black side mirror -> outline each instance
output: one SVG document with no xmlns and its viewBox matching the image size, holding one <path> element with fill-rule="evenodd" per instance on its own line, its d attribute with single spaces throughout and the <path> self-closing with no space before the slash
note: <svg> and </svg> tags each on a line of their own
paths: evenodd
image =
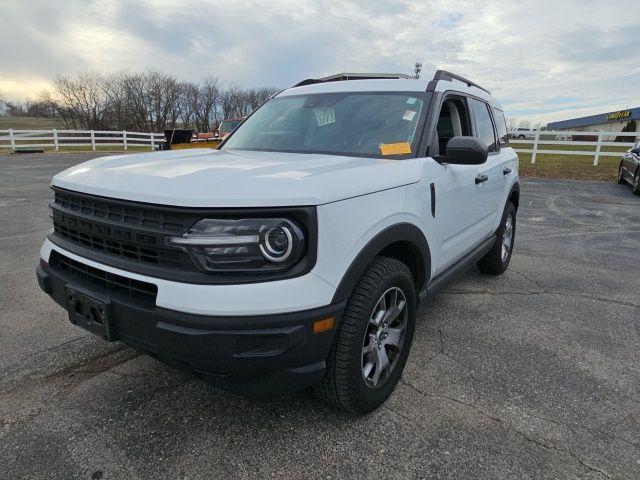
<svg viewBox="0 0 640 480">
<path fill-rule="evenodd" d="M 488 147 L 474 137 L 457 136 L 450 139 L 446 146 L 446 156 L 443 160 L 445 163 L 471 165 L 482 164 L 486 162 L 488 155 Z"/>
<path fill-rule="evenodd" d="M 633 148 L 629 151 L 632 153 L 638 155 L 640 155 L 640 148 Z"/>
</svg>

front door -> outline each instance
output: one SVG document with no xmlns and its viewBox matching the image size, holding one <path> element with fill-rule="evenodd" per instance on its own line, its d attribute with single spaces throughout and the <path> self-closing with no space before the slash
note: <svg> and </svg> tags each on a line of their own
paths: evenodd
<svg viewBox="0 0 640 480">
<path fill-rule="evenodd" d="M 455 165 L 443 163 L 446 172 L 434 180 L 437 209 L 438 234 L 442 261 L 438 266 L 439 271 L 449 266 L 469 252 L 483 240 L 482 226 L 483 218 L 487 215 L 485 202 L 482 198 L 487 189 L 479 181 L 484 167 L 480 165 Z M 447 142 L 454 136 L 469 136 L 473 135 L 472 124 L 466 97 L 454 95 L 445 98 L 440 110 L 435 137 L 431 145 L 430 157 L 439 158 L 445 155 Z"/>
</svg>

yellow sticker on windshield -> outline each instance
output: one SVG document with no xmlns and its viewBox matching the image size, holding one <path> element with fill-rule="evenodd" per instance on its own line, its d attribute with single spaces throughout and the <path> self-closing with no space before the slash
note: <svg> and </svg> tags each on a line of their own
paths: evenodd
<svg viewBox="0 0 640 480">
<path fill-rule="evenodd" d="M 402 143 L 384 144 L 384 143 L 379 146 L 382 155 L 390 155 L 407 154 L 411 154 L 411 148 L 409 142 L 400 142 Z"/>
</svg>

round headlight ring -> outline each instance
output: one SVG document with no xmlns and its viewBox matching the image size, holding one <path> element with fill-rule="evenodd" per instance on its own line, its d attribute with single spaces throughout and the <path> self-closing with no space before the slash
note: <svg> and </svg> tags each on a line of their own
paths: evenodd
<svg viewBox="0 0 640 480">
<path fill-rule="evenodd" d="M 293 249 L 293 238 L 290 229 L 285 226 L 279 226 L 267 230 L 264 235 L 264 241 L 259 246 L 260 251 L 265 258 L 271 262 L 278 263 L 285 261 L 290 257 Z M 286 248 L 282 251 L 278 251 L 272 244 L 270 239 L 273 234 L 279 231 L 284 233 L 287 241 Z"/>
</svg>

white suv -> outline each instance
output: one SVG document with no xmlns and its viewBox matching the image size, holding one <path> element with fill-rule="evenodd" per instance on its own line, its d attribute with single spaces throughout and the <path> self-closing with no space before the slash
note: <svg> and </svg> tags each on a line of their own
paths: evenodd
<svg viewBox="0 0 640 480">
<path fill-rule="evenodd" d="M 190 370 L 215 385 L 245 395 L 274 395 L 313 386 L 322 397 L 345 410 L 362 414 L 379 406 L 391 394 L 401 375 L 412 343 L 418 303 L 466 268 L 476 263 L 483 272 L 500 275 L 508 266 L 513 246 L 519 197 L 517 156 L 509 145 L 501 107 L 488 92 L 469 80 L 440 70 L 432 81 L 404 78 L 400 75 L 343 75 L 306 80 L 274 97 L 257 110 L 216 150 L 200 149 L 102 157 L 71 168 L 53 177 L 51 211 L 54 228 L 45 240 L 37 273 L 41 288 L 68 311 L 71 322 L 111 341 L 120 340 L 173 365 Z"/>
</svg>

